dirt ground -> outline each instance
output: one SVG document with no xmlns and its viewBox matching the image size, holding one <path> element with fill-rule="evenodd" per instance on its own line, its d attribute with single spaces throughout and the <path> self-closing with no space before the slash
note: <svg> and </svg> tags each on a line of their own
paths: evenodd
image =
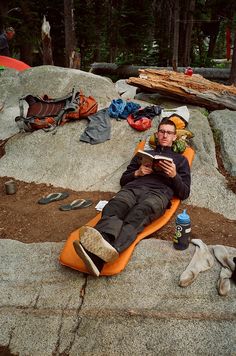
<svg viewBox="0 0 236 356">
<path fill-rule="evenodd" d="M 16 180 L 17 192 L 13 195 L 7 195 L 5 191 L 5 182 L 11 179 L 11 177 L 0 177 L 0 239 L 14 239 L 25 243 L 42 242 L 50 241 L 53 242 L 65 241 L 71 232 L 86 223 L 97 214 L 95 206 L 100 200 L 108 200 L 115 194 L 110 192 L 91 192 L 81 191 L 79 192 L 68 189 L 62 189 L 54 187 L 50 185 L 42 184 L 28 183 Z M 175 231 L 175 221 L 176 215 L 186 208 L 191 218 L 192 232 L 192 238 L 196 238 L 200 239 L 209 245 L 220 244 L 228 246 L 236 247 L 236 221 L 232 221 L 219 214 L 214 213 L 207 209 L 181 204 L 176 213 L 164 227 L 150 237 L 154 238 L 171 241 Z M 66 212 L 59 210 L 60 206 L 71 202 L 76 199 L 91 199 L 94 203 L 90 207 Z M 42 197 L 54 192 L 61 192 L 66 191 L 70 194 L 66 199 L 43 205 L 38 204 L 38 200 Z M 228 181 L 229 187 L 236 195 L 236 179 L 229 176 L 224 172 Z M 0 142 L 0 158 L 4 153 L 4 141 Z M 218 165 L 223 169 L 220 157 L 218 157 Z"/>
<path fill-rule="evenodd" d="M 5 182 L 9 180 L 9 177 L 2 177 L 0 180 L 0 239 L 12 239 L 27 243 L 52 241 L 57 242 L 66 240 L 69 234 L 74 230 L 86 223 L 97 214 L 95 207 L 99 200 L 108 200 L 115 194 L 110 192 L 79 192 L 57 188 L 43 184 L 26 183 L 21 181 L 16 180 L 17 192 L 13 195 L 7 195 L 5 192 Z M 191 217 L 192 231 L 192 238 L 198 238 L 202 240 L 207 244 L 221 244 L 236 247 L 236 221 L 231 221 L 219 214 L 214 213 L 207 209 L 186 205 L 182 203 L 177 212 L 172 218 L 167 225 L 152 236 L 153 237 L 164 240 L 172 240 L 175 229 L 175 216 L 185 208 Z M 93 200 L 93 205 L 87 208 L 77 210 L 67 211 L 66 212 L 59 210 L 60 206 L 80 198 Z M 38 200 L 42 197 L 54 192 L 60 192 L 65 191 L 69 192 L 69 197 L 63 200 L 50 203 L 46 205 L 38 204 Z"/>
</svg>

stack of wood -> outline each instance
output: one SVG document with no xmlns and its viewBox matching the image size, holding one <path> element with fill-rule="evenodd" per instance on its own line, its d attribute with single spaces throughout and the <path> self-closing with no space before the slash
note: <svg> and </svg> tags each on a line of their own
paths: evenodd
<svg viewBox="0 0 236 356">
<path fill-rule="evenodd" d="M 236 110 L 236 87 L 225 85 L 210 81 L 200 75 L 196 74 L 189 76 L 182 73 L 166 70 L 144 69 L 139 69 L 139 77 L 130 77 L 127 81 L 127 83 L 133 85 L 150 92 L 157 92 L 163 95 L 176 99 L 185 103 L 202 106 L 209 110 L 225 109 Z"/>
</svg>

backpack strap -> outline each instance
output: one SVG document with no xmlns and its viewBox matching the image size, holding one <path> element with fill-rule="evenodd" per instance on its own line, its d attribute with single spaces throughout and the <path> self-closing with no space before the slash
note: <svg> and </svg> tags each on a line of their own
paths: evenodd
<svg viewBox="0 0 236 356">
<path fill-rule="evenodd" d="M 20 98 L 19 101 L 20 115 L 22 117 L 24 117 L 24 109 L 23 100 L 25 100 L 26 96 L 24 96 Z"/>
<path fill-rule="evenodd" d="M 55 103 L 68 100 L 72 100 L 74 93 L 76 94 L 75 89 L 74 87 L 71 92 L 64 96 L 59 98 L 54 98 L 52 99 L 50 98 L 46 95 L 45 95 L 42 97 L 35 97 L 36 100 L 45 102 L 46 103 Z"/>
<path fill-rule="evenodd" d="M 67 113 L 69 111 L 75 111 L 78 105 L 75 100 L 76 97 L 79 96 L 79 92 L 76 93 L 75 90 L 75 88 L 73 88 L 72 93 L 70 96 L 70 97 L 67 98 L 66 103 L 64 107 L 55 118 L 55 120 L 57 124 L 57 126 L 60 125 L 61 122 L 65 113 Z"/>
</svg>

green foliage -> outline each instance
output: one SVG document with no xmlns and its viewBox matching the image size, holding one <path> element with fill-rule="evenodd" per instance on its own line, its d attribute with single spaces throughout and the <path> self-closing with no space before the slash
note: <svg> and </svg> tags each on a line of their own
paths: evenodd
<svg viewBox="0 0 236 356">
<path fill-rule="evenodd" d="M 206 52 L 201 55 L 197 55 L 192 61 L 191 65 L 194 67 L 205 67 L 207 68 L 212 67 L 214 66 L 214 62 L 213 59 L 209 58 L 208 57 Z"/>
<path fill-rule="evenodd" d="M 213 60 L 213 67 L 221 69 L 223 69 L 227 67 L 226 64 L 227 63 L 215 63 Z"/>
<path fill-rule="evenodd" d="M 208 110 L 204 108 L 200 108 L 201 113 L 207 118 L 208 118 L 209 114 Z"/>
<path fill-rule="evenodd" d="M 130 64 L 137 65 L 143 65 L 148 66 L 148 65 L 152 66 L 156 64 L 157 63 L 158 53 L 158 49 L 154 42 L 153 44 L 149 44 L 141 46 L 140 50 L 138 53 L 134 54 L 133 52 L 127 51 L 122 52 L 116 57 L 115 62 L 118 65 Z"/>
<path fill-rule="evenodd" d="M 186 140 L 182 139 L 178 139 L 174 141 L 171 148 L 172 148 L 173 151 L 179 153 L 183 153 L 185 150 L 187 146 L 187 144 Z"/>
</svg>

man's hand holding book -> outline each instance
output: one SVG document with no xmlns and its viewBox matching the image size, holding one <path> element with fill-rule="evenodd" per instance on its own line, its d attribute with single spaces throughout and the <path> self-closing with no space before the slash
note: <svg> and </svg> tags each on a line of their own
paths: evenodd
<svg viewBox="0 0 236 356">
<path fill-rule="evenodd" d="M 151 174 L 154 171 L 158 171 L 162 170 L 166 175 L 172 178 L 174 178 L 176 174 L 176 167 L 174 163 L 172 158 L 167 156 L 161 155 L 153 155 L 147 152 L 140 150 L 137 153 L 140 158 L 141 165 L 139 169 L 135 172 L 135 176 L 142 176 L 147 174 Z"/>
</svg>

